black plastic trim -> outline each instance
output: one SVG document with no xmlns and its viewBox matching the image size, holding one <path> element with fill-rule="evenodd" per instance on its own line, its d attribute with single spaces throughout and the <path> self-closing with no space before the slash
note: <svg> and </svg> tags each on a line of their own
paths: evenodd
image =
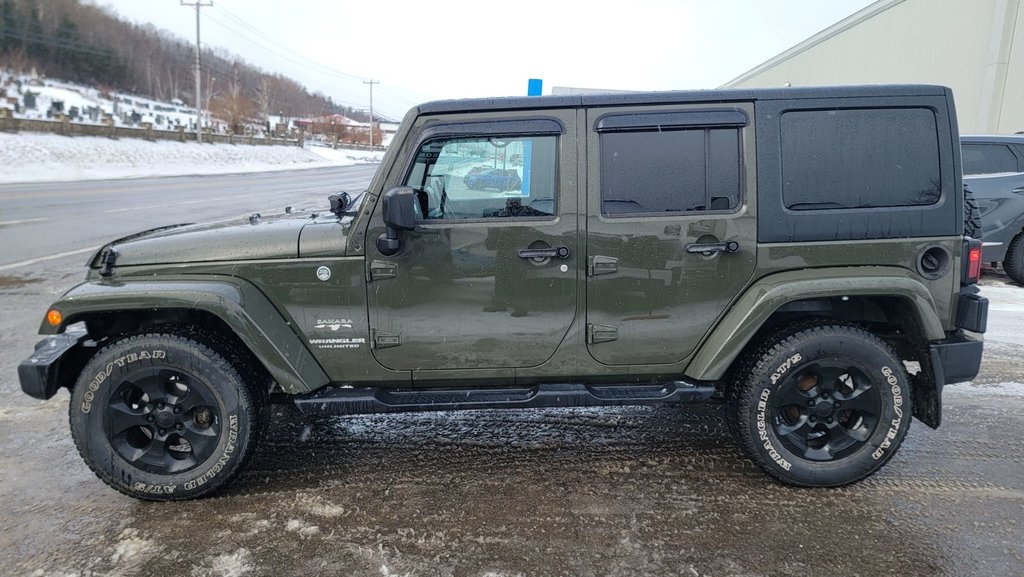
<svg viewBox="0 0 1024 577">
<path fill-rule="evenodd" d="M 945 340 L 930 343 L 930 351 L 932 362 L 932 369 L 935 376 L 937 390 L 941 391 L 943 385 L 969 381 L 975 378 L 978 374 L 983 353 L 983 341 L 972 339 L 961 333 L 956 333 Z"/>
<path fill-rule="evenodd" d="M 987 321 L 989 302 L 987 298 L 974 294 L 969 294 L 961 293 L 958 302 L 956 326 L 961 329 L 977 333 L 984 333 L 987 329 Z"/>
<path fill-rule="evenodd" d="M 60 387 L 58 378 L 61 361 L 67 354 L 89 336 L 83 332 L 68 332 L 47 337 L 37 343 L 33 355 L 18 365 L 18 375 L 23 392 L 34 398 L 45 400 L 54 396 Z"/>
<path fill-rule="evenodd" d="M 608 114 L 601 117 L 597 120 L 595 130 L 600 133 L 609 132 L 655 130 L 678 128 L 740 128 L 749 125 L 749 120 L 745 112 L 737 108 L 729 109 L 694 110 L 682 112 L 668 112 L 633 114 Z"/>
<path fill-rule="evenodd" d="M 420 149 L 425 142 L 442 137 L 504 136 L 538 136 L 553 135 L 558 136 L 565 133 L 565 128 L 559 120 L 552 118 L 537 118 L 533 119 L 513 119 L 478 122 L 449 123 L 434 125 L 429 125 L 423 129 L 417 139 L 416 151 Z"/>
<path fill-rule="evenodd" d="M 348 415 L 355 414 L 482 409 L 501 409 L 636 405 L 707 401 L 715 391 L 714 385 L 704 383 L 697 385 L 681 382 L 654 385 L 616 385 L 542 384 L 531 387 L 406 390 L 392 390 L 375 387 L 342 388 L 330 387 L 309 394 L 294 397 L 293 401 L 298 409 L 306 414 Z"/>
</svg>

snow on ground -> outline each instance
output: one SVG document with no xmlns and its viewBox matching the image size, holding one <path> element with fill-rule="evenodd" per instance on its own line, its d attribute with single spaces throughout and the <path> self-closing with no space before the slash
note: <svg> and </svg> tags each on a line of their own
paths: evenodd
<svg viewBox="0 0 1024 577">
<path fill-rule="evenodd" d="M 51 134 L 22 133 L 16 134 L 0 133 L 0 183 L 16 183 L 50 181 L 68 181 L 257 172 L 372 163 L 380 162 L 383 152 L 327 148 L 312 146 L 307 149 L 289 146 L 205 144 L 129 139 L 116 140 L 100 137 L 68 137 Z"/>
<path fill-rule="evenodd" d="M 992 311 L 1009 312 L 1024 312 L 1024 291 L 1020 287 L 1008 285 L 988 285 L 981 287 L 982 295 L 990 300 L 990 316 Z"/>
</svg>

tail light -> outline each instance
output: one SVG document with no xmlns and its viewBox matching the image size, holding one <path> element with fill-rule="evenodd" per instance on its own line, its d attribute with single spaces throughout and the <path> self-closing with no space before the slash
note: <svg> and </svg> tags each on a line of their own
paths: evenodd
<svg viewBox="0 0 1024 577">
<path fill-rule="evenodd" d="M 980 277 L 982 258 L 982 241 L 969 238 L 964 241 L 962 283 L 962 285 L 968 285 L 977 283 Z"/>
</svg>

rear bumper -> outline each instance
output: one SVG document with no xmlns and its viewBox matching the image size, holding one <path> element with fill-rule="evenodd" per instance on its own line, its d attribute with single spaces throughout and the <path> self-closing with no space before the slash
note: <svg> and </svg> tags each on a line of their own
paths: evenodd
<svg viewBox="0 0 1024 577">
<path fill-rule="evenodd" d="M 35 398 L 46 400 L 54 396 L 62 384 L 59 380 L 60 366 L 67 353 L 76 347 L 87 338 L 87 333 L 83 332 L 70 332 L 49 336 L 40 341 L 36 345 L 35 352 L 18 366 L 18 375 L 23 392 Z"/>
<path fill-rule="evenodd" d="M 973 379 L 979 372 L 983 349 L 983 342 L 958 331 L 945 339 L 929 343 L 932 381 L 920 380 L 916 381 L 913 397 L 913 415 L 931 428 L 937 428 L 941 425 L 942 411 L 942 393 L 945 385 Z"/>
<path fill-rule="evenodd" d="M 987 321 L 989 302 L 987 298 L 977 295 L 979 294 L 962 291 L 959 298 L 958 304 L 956 326 L 960 329 L 975 333 L 984 333 L 987 329 Z"/>
<path fill-rule="evenodd" d="M 974 339 L 959 331 L 946 339 L 929 344 L 933 371 L 936 383 L 936 387 L 939 391 L 945 385 L 973 380 L 979 372 L 983 351 L 983 341 Z"/>
</svg>

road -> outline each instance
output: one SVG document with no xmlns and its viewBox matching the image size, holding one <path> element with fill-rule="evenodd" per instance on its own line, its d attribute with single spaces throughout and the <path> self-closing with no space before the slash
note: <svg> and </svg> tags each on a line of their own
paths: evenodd
<svg viewBox="0 0 1024 577">
<path fill-rule="evenodd" d="M 369 177 L 370 168 L 288 174 L 39 186 L 48 208 L 31 210 L 27 187 L 0 190 L 1 219 L 52 218 L 57 220 L 4 226 L 0 302 L 0 575 L 54 577 L 72 575 L 264 576 L 317 575 L 468 577 L 643 575 L 718 576 L 816 575 L 997 576 L 1024 574 L 1024 367 L 1021 362 L 1024 290 L 990 272 L 982 289 L 994 301 L 981 376 L 973 383 L 946 388 L 944 424 L 937 432 L 915 422 L 899 454 L 879 474 L 855 486 L 832 490 L 797 490 L 772 482 L 744 458 L 726 433 L 721 406 L 493 411 L 302 419 L 280 411 L 267 441 L 238 482 L 213 498 L 173 504 L 140 503 L 108 489 L 81 463 L 67 431 L 67 392 L 43 403 L 19 393 L 15 365 L 29 354 L 42 313 L 53 299 L 84 276 L 82 255 L 70 255 L 10 268 L 18 260 L 49 257 L 139 229 L 182 220 L 211 220 L 291 205 L 325 206 L 324 195 L 339 189 L 359 190 Z M 135 207 L 122 219 L 103 211 Z M 16 202 L 26 203 L 16 216 L 7 216 Z M 62 193 L 80 189 L 88 198 Z M 45 252 L 33 246 L 52 241 Z"/>
<path fill-rule="evenodd" d="M 357 194 L 368 185 L 377 165 L 343 167 L 248 174 L 54 183 L 0 185 L 0 248 L 0 272 L 17 268 L 23 263 L 59 255 L 84 254 L 115 238 L 153 227 L 188 222 L 205 222 L 247 216 L 253 213 L 282 212 L 286 206 L 323 209 L 327 207 L 326 196 L 342 190 Z"/>
</svg>

